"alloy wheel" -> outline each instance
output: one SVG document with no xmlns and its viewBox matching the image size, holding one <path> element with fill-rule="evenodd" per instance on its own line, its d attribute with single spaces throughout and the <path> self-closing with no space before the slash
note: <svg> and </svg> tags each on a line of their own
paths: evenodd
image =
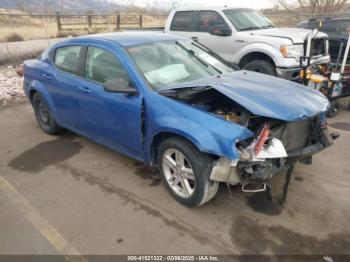
<svg viewBox="0 0 350 262">
<path fill-rule="evenodd" d="M 48 109 L 46 105 L 43 101 L 40 101 L 39 105 L 38 106 L 39 116 L 41 120 L 44 124 L 47 124 L 49 121 L 49 116 Z"/>
<path fill-rule="evenodd" d="M 196 186 L 194 172 L 189 162 L 183 153 L 178 150 L 174 148 L 170 148 L 165 151 L 163 155 L 162 162 L 163 171 L 166 179 L 166 181 L 173 191 L 179 196 L 183 198 L 187 198 L 191 197 L 194 192 Z"/>
</svg>

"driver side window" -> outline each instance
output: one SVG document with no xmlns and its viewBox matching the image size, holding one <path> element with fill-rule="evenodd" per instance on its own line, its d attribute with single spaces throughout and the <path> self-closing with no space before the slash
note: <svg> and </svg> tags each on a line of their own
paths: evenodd
<svg viewBox="0 0 350 262">
<path fill-rule="evenodd" d="M 109 81 L 119 79 L 128 82 L 128 74 L 121 63 L 113 53 L 109 51 L 100 48 L 89 46 L 87 52 L 85 68 L 85 78 L 99 83 L 104 84 Z"/>
<path fill-rule="evenodd" d="M 227 27 L 228 29 L 228 26 L 220 14 L 214 11 L 200 11 L 197 23 L 197 30 L 195 31 L 202 32 L 209 32 L 212 27 L 215 26 Z"/>
</svg>

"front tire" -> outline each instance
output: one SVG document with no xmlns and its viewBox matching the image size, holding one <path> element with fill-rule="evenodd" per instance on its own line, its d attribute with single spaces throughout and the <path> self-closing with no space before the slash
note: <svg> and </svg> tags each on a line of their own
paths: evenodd
<svg viewBox="0 0 350 262">
<path fill-rule="evenodd" d="M 276 76 L 276 69 L 274 65 L 270 62 L 265 60 L 254 60 L 250 62 L 249 62 L 242 67 L 242 69 L 252 71 L 261 73 L 273 76 Z"/>
<path fill-rule="evenodd" d="M 36 119 L 41 129 L 46 133 L 51 135 L 58 134 L 64 130 L 59 126 L 58 126 L 48 106 L 46 101 L 44 99 L 39 93 L 35 93 L 33 97 L 32 103 Z"/>
<path fill-rule="evenodd" d="M 157 159 L 158 167 L 163 181 L 171 195 L 180 203 L 190 207 L 199 206 L 212 199 L 216 194 L 218 190 L 218 182 L 210 180 L 210 175 L 212 168 L 212 161 L 209 156 L 199 151 L 189 142 L 183 139 L 176 137 L 170 137 L 161 143 L 158 150 Z"/>
</svg>

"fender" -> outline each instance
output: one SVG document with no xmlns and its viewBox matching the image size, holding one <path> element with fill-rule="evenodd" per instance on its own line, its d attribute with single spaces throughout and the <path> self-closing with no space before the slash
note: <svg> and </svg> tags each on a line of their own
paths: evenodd
<svg viewBox="0 0 350 262">
<path fill-rule="evenodd" d="M 274 62 L 276 66 L 279 66 L 281 63 L 282 65 L 281 60 L 285 59 L 279 51 L 274 46 L 261 42 L 254 42 L 256 43 L 251 43 L 246 45 L 237 51 L 234 55 L 233 61 L 236 61 L 238 64 L 244 56 L 251 53 L 257 52 L 262 53 L 270 57 Z"/>
<path fill-rule="evenodd" d="M 145 128 L 146 126 L 144 150 L 144 160 L 147 164 L 152 162 L 152 147 L 155 137 L 162 132 L 178 135 L 188 140 L 194 144 L 199 151 L 225 157 L 232 160 L 236 159 L 240 156 L 235 146 L 236 140 L 243 140 L 252 136 L 253 134 L 251 131 L 244 127 L 213 116 L 207 112 L 203 112 L 190 106 L 162 96 L 158 94 L 154 94 L 146 96 L 149 100 L 145 100 L 146 111 Z M 150 112 L 150 107 L 147 106 L 148 103 L 154 104 L 153 99 L 157 95 L 157 107 L 151 107 L 157 110 Z M 210 128 L 203 128 L 204 124 L 210 123 Z"/>
<path fill-rule="evenodd" d="M 201 128 L 198 126 L 191 128 L 192 132 L 187 131 L 180 129 L 168 126 L 166 126 L 158 130 L 150 136 L 147 137 L 144 149 L 144 162 L 150 164 L 152 161 L 152 147 L 154 140 L 156 136 L 162 133 L 170 133 L 184 138 L 194 144 L 199 151 L 206 153 L 224 157 L 233 160 L 238 158 L 239 154 L 235 146 L 235 139 L 229 139 L 220 141 L 220 139 L 216 139 L 210 132 L 203 132 L 203 130 L 198 130 Z M 190 124 L 183 120 L 182 122 L 186 125 Z M 191 135 L 195 132 L 196 136 Z"/>
<path fill-rule="evenodd" d="M 60 125 L 61 124 L 61 120 L 58 113 L 57 112 L 53 102 L 52 98 L 47 90 L 43 85 L 42 83 L 41 83 L 37 80 L 33 80 L 30 84 L 28 90 L 28 94 L 27 92 L 28 98 L 30 93 L 30 92 L 34 90 L 39 93 L 44 98 L 47 103 L 47 104 L 57 123 L 58 124 Z"/>
</svg>

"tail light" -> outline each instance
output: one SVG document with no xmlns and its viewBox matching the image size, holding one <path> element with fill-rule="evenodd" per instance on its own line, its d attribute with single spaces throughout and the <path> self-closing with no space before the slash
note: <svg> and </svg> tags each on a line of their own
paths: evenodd
<svg viewBox="0 0 350 262">
<path fill-rule="evenodd" d="M 257 141 L 254 148 L 255 154 L 256 155 L 258 155 L 262 149 L 265 143 L 268 139 L 270 134 L 270 130 L 268 125 L 266 123 L 261 131 Z"/>
</svg>

